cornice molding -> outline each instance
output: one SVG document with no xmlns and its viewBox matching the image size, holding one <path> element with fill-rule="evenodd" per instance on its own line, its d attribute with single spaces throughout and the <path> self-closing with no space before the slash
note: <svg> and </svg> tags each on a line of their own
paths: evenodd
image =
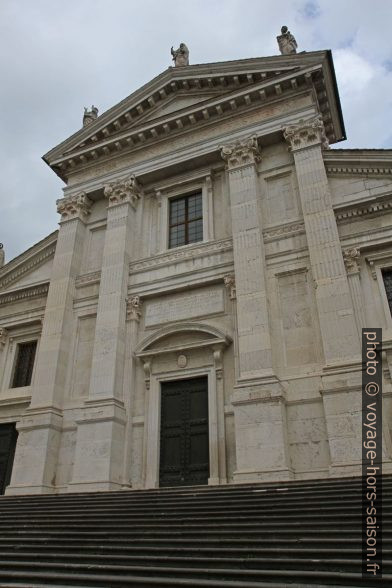
<svg viewBox="0 0 392 588">
<path fill-rule="evenodd" d="M 326 166 L 327 175 L 383 175 L 381 176 L 392 175 L 392 167 L 370 167 L 360 166 L 356 167 L 342 166 L 338 167 L 336 166 L 332 166 L 327 163 Z"/>
<path fill-rule="evenodd" d="M 101 274 L 101 270 L 96 270 L 98 271 L 91 272 L 78 276 L 75 281 L 75 287 L 78 288 L 85 286 L 88 286 L 100 282 Z"/>
<path fill-rule="evenodd" d="M 232 251 L 232 238 L 217 241 L 202 243 L 192 246 L 187 246 L 183 249 L 177 249 L 170 250 L 166 253 L 156 255 L 156 256 L 147 258 L 130 263 L 129 269 L 132 274 L 145 271 L 147 269 L 153 269 L 163 267 L 179 261 L 207 256 L 219 252 Z"/>
<path fill-rule="evenodd" d="M 371 202 L 367 202 L 340 209 L 336 209 L 334 210 L 336 218 L 339 223 L 349 222 L 369 215 L 376 215 L 384 213 L 386 211 L 392 210 L 392 194 L 381 200 L 376 200 Z"/>
<path fill-rule="evenodd" d="M 39 284 L 32 286 L 30 286 L 9 292 L 7 292 L 0 294 L 0 305 L 3 305 L 24 300 L 29 299 L 35 298 L 47 295 L 49 287 L 49 282 Z"/>
<path fill-rule="evenodd" d="M 290 223 L 284 224 L 274 227 L 270 228 L 266 228 L 263 232 L 264 241 L 266 242 L 271 241 L 282 238 L 286 238 L 291 237 L 295 235 L 300 234 L 305 232 L 305 227 L 303 221 L 296 221 Z"/>
</svg>

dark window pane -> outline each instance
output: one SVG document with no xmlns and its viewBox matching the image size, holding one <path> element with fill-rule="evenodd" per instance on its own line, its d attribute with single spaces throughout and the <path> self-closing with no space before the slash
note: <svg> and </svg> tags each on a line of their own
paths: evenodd
<svg viewBox="0 0 392 588">
<path fill-rule="evenodd" d="M 382 273 L 386 293 L 389 305 L 392 314 L 392 270 L 384 270 Z"/>
<path fill-rule="evenodd" d="M 18 345 L 17 357 L 16 361 L 12 387 L 30 386 L 32 374 L 34 364 L 37 342 L 33 341 L 34 342 L 22 343 Z"/>
<path fill-rule="evenodd" d="M 202 240 L 203 236 L 203 224 L 202 219 L 199 220 L 190 222 L 188 226 L 188 242 L 191 243 L 196 242 Z"/>
<path fill-rule="evenodd" d="M 169 248 L 183 245 L 199 241 L 203 239 L 202 216 L 202 193 L 198 193 L 174 199 L 170 201 L 169 210 Z"/>
</svg>

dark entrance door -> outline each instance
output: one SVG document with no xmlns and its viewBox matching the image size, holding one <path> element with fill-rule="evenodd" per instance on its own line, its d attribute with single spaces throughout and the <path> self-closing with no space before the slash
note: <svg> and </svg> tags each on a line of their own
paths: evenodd
<svg viewBox="0 0 392 588">
<path fill-rule="evenodd" d="M 0 427 L 0 494 L 4 494 L 5 488 L 9 484 L 10 480 L 16 445 L 17 438 L 18 434 L 15 427 L 15 424 L 1 424 Z"/>
<path fill-rule="evenodd" d="M 203 485 L 208 483 L 209 471 L 208 404 L 208 387 L 207 376 L 193 379 L 162 383 L 161 392 L 161 433 L 160 456 L 160 486 Z"/>
</svg>

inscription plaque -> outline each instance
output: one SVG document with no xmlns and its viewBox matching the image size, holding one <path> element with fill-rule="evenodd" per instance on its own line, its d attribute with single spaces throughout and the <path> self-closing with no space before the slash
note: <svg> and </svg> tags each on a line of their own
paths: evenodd
<svg viewBox="0 0 392 588">
<path fill-rule="evenodd" d="M 201 289 L 188 294 L 178 294 L 165 297 L 156 302 L 146 303 L 145 326 L 152 326 L 165 323 L 195 318 L 195 317 L 213 314 L 224 311 L 224 303 L 223 288 L 218 287 L 216 288 Z"/>
</svg>

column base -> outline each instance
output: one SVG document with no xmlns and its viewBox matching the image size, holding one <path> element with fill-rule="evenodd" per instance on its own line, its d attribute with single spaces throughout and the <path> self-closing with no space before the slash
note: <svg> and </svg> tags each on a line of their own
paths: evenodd
<svg viewBox="0 0 392 588">
<path fill-rule="evenodd" d="M 58 455 L 62 426 L 62 415 L 59 410 L 52 408 L 28 409 L 17 426 L 19 434 L 17 443 L 10 484 L 5 491 L 9 495 L 38 494 L 56 493 L 56 472 L 58 464 Z"/>
<path fill-rule="evenodd" d="M 290 469 L 263 471 L 252 470 L 244 471 L 234 471 L 233 476 L 234 483 L 242 483 L 265 482 L 270 482 L 289 481 L 294 479 L 294 472 Z"/>
<path fill-rule="evenodd" d="M 78 428 L 73 473 L 73 478 L 68 486 L 68 491 L 77 492 L 119 490 L 123 487 L 123 456 L 126 416 L 124 406 L 120 401 L 112 400 L 97 401 L 93 403 L 89 402 L 83 417 L 77 421 Z"/>
<path fill-rule="evenodd" d="M 232 403 L 234 410 L 237 468 L 237 472 L 234 476 L 235 480 L 250 481 L 290 479 L 291 466 L 288 445 L 285 391 L 280 381 L 275 377 L 269 376 L 266 380 L 247 386 L 236 386 L 232 399 Z"/>
<path fill-rule="evenodd" d="M 42 485 L 40 486 L 36 486 L 28 485 L 30 486 L 18 485 L 9 485 L 5 491 L 5 496 L 17 496 L 32 495 L 53 494 L 57 491 L 54 486 L 46 486 Z"/>
<path fill-rule="evenodd" d="M 78 482 L 69 482 L 67 490 L 70 493 L 99 492 L 116 491 L 131 488 L 124 488 L 121 483 L 117 483 L 105 481 L 100 481 L 92 480 L 94 481 Z"/>
</svg>

